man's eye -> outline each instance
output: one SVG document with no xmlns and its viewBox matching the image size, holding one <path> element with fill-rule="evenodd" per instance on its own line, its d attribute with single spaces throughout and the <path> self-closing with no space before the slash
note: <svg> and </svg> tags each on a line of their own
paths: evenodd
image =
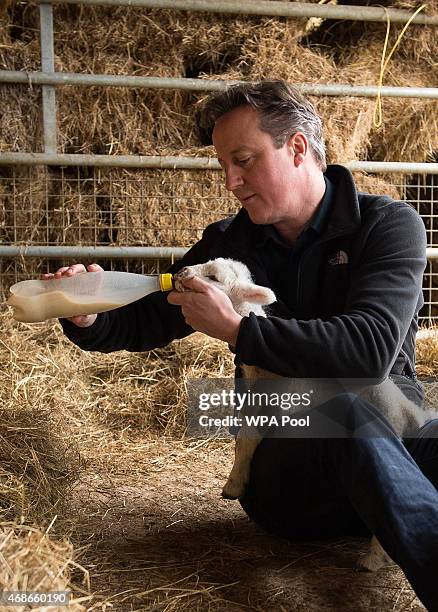
<svg viewBox="0 0 438 612">
<path fill-rule="evenodd" d="M 248 158 L 245 158 L 237 160 L 239 164 L 245 164 L 249 162 L 251 158 L 250 157 L 246 157 Z"/>
</svg>

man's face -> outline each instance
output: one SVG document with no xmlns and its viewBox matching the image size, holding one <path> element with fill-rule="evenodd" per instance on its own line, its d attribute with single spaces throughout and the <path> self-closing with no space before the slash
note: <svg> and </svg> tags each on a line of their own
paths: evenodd
<svg viewBox="0 0 438 612">
<path fill-rule="evenodd" d="M 257 224 L 279 224 L 293 221 L 300 213 L 296 209 L 298 181 L 297 170 L 294 165 L 294 151 L 287 143 L 281 148 L 276 148 L 270 135 L 260 129 L 258 113 L 249 106 L 240 106 L 218 118 L 213 131 L 213 143 L 217 152 L 218 159 L 225 173 L 226 188 L 233 193 L 247 211 L 251 220 Z"/>
</svg>

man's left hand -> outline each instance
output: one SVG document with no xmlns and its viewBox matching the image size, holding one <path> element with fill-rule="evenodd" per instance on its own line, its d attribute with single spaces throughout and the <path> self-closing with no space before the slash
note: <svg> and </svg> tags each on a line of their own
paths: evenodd
<svg viewBox="0 0 438 612">
<path fill-rule="evenodd" d="M 199 278 L 195 277 L 182 280 L 184 286 L 190 291 L 184 292 L 172 291 L 168 296 L 168 303 L 181 306 L 183 315 L 187 324 L 191 326 L 194 330 L 202 332 L 208 335 L 222 340 L 233 346 L 235 346 L 242 317 L 235 312 L 231 300 L 223 291 Z"/>
</svg>

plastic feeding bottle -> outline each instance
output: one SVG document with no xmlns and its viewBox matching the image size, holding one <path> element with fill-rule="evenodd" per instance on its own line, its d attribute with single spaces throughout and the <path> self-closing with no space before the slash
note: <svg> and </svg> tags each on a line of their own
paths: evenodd
<svg viewBox="0 0 438 612">
<path fill-rule="evenodd" d="M 17 283 L 10 287 L 11 294 L 7 302 L 13 309 L 13 316 L 17 321 L 26 322 L 40 322 L 52 318 L 62 318 L 103 312 L 118 308 L 135 301 L 155 291 L 170 291 L 173 287 L 172 274 L 144 275 L 122 272 L 104 271 L 102 272 L 85 272 L 57 279 L 39 280 L 28 280 Z"/>
</svg>

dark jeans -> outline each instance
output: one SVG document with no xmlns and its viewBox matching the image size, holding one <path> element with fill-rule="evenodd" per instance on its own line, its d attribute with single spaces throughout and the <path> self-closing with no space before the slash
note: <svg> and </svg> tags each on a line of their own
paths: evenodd
<svg viewBox="0 0 438 612">
<path fill-rule="evenodd" d="M 337 418 L 350 434 L 341 438 L 328 438 L 286 439 L 266 438 L 261 441 L 253 458 L 249 485 L 241 504 L 246 513 L 262 527 L 276 534 L 293 540 L 348 535 L 375 534 L 386 551 L 402 569 L 422 603 L 430 610 L 438 611 L 438 420 L 431 421 L 419 430 L 419 437 L 401 442 L 394 434 L 388 422 L 371 404 L 351 394 L 342 394 L 317 409 Z"/>
</svg>

